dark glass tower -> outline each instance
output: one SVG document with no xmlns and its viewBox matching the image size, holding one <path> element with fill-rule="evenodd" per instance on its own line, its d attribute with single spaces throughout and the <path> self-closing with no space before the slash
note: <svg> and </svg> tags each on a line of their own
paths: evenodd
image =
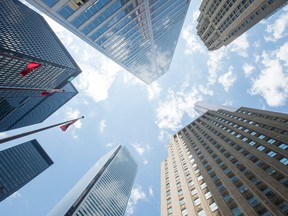
<svg viewBox="0 0 288 216">
<path fill-rule="evenodd" d="M 167 160 L 163 161 L 161 171 L 161 198 L 162 204 L 161 215 L 182 215 L 197 215 L 214 216 L 218 215 L 231 216 L 239 215 L 284 216 L 288 215 L 288 118 L 287 114 L 242 107 L 233 112 L 225 109 L 212 110 L 206 105 L 207 111 L 172 137 L 168 149 L 169 155 Z"/>
<path fill-rule="evenodd" d="M 13 87 L 40 88 L 61 88 L 70 80 L 81 72 L 80 69 L 62 44 L 55 34 L 43 18 L 24 4 L 16 0 L 1 0 L 0 15 L 0 86 Z M 25 76 L 19 75 L 22 71 L 26 70 L 29 64 L 34 62 L 40 65 L 40 66 L 32 70 Z M 20 95 L 29 96 L 25 91 L 17 94 Z M 33 95 L 39 95 L 39 92 L 33 94 L 29 92 Z M 0 96 L 5 93 L 0 92 Z"/>
<path fill-rule="evenodd" d="M 54 112 L 78 93 L 70 81 L 82 71 L 80 69 L 52 30 L 43 18 L 38 14 L 25 5 L 16 0 L 1 0 L 0 15 L 0 88 L 4 87 L 50 89 L 65 89 L 65 93 L 54 93 L 43 97 L 39 96 L 42 91 L 14 91 L 0 90 L 0 132 L 42 122 Z"/>
<path fill-rule="evenodd" d="M 18 190 L 42 172 L 54 163 L 36 140 L 32 140 L 25 143 L 0 151 L 0 202 Z"/>
<path fill-rule="evenodd" d="M 19 97 L 0 97 L 0 110 L 1 108 L 0 117 L 0 132 L 18 128 L 42 122 L 77 94 L 78 92 L 69 81 L 63 88 L 65 92 L 58 93 L 54 93 L 43 97 L 39 96 Z"/>
<path fill-rule="evenodd" d="M 137 165 L 132 157 L 126 147 L 119 146 L 102 157 L 93 166 L 82 178 L 64 197 L 48 215 L 51 216 L 57 216 L 62 215 L 69 216 L 71 215 L 76 216 L 106 215 L 104 216 L 123 216 L 125 212 L 137 171 Z"/>
<path fill-rule="evenodd" d="M 28 2 L 85 41 L 89 44 L 146 83 L 149 84 L 161 76 L 168 71 L 186 14 L 191 0 L 88 0 L 28 0 Z"/>
</svg>

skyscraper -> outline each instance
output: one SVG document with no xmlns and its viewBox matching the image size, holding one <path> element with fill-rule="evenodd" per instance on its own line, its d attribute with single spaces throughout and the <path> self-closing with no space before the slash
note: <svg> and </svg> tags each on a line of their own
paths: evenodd
<svg viewBox="0 0 288 216">
<path fill-rule="evenodd" d="M 59 93 L 53 93 L 42 97 L 38 95 L 39 96 L 34 96 L 24 97 L 19 96 L 9 97 L 11 96 L 4 97 L 0 97 L 0 110 L 1 108 L 0 117 L 0 132 L 18 128 L 42 122 L 77 94 L 78 92 L 70 81 L 62 88 L 66 91 Z M 8 96 L 10 93 L 8 91 Z"/>
<path fill-rule="evenodd" d="M 18 88 L 57 89 L 63 88 L 67 92 L 50 94 L 43 97 L 40 96 L 41 90 L 37 91 L 32 90 L 30 91 L 0 90 L 0 132 L 42 122 L 64 104 L 78 93 L 70 81 L 82 71 L 78 66 L 49 26 L 42 17 L 25 5 L 16 0 L 5 0 L 1 1 L 0 14 L 0 87 Z"/>
<path fill-rule="evenodd" d="M 76 216 L 77 215 L 88 216 L 95 215 L 116 216 L 120 216 L 124 215 L 133 185 L 137 171 L 137 164 L 131 156 L 126 147 L 118 146 L 117 148 L 111 151 L 98 160 L 93 166 L 81 179 L 64 197 L 48 215 L 51 216 L 66 215 L 64 216 L 72 215 Z"/>
<path fill-rule="evenodd" d="M 49 26 L 43 18 L 24 4 L 16 0 L 1 0 L 0 15 L 0 86 L 9 87 L 36 88 L 50 89 L 61 88 L 81 72 L 78 66 Z M 10 92 L 10 96 L 28 96 L 39 95 L 39 92 L 18 92 Z M 4 95 L 8 97 L 7 92 L 0 91 L 0 97 Z"/>
<path fill-rule="evenodd" d="M 189 6 L 190 0 L 174 0 L 172 1 L 166 0 L 90 0 L 26 0 L 31 4 L 72 32 L 80 38 L 117 63 L 137 77 L 146 83 L 149 84 L 165 73 L 169 68 L 185 17 Z"/>
<path fill-rule="evenodd" d="M 273 215 L 288 215 L 288 151 L 288 115 L 286 114 L 242 107 L 234 112 L 220 109 L 216 111 L 210 110 L 185 127 L 173 136 L 168 147 L 168 158 L 161 165 L 161 215 L 187 215 L 260 215 L 264 216 Z"/>
<path fill-rule="evenodd" d="M 287 4 L 288 0 L 224 0 L 226 1 L 218 0 L 211 1 L 203 0 L 199 10 L 200 10 L 200 14 L 198 18 L 197 33 L 208 49 L 209 50 L 214 50 L 218 49 L 224 45 L 226 46 L 238 37 L 263 19 L 269 16 L 279 9 Z"/>
<path fill-rule="evenodd" d="M 34 138 L 34 140 L 29 141 L 13 147 L 0 151 L 0 202 L 18 190 L 42 172 L 53 164 L 53 162 L 38 142 Z"/>
</svg>

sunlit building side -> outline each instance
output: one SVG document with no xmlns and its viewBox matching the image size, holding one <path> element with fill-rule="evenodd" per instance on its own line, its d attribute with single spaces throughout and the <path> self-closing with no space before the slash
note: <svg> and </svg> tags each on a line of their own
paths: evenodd
<svg viewBox="0 0 288 216">
<path fill-rule="evenodd" d="M 200 10 L 200 14 L 198 18 L 197 33 L 208 49 L 209 50 L 216 50 L 223 46 L 227 45 L 263 19 L 268 17 L 288 3 L 288 0 L 215 0 L 211 1 L 207 0 L 203 0 L 199 9 Z"/>
<path fill-rule="evenodd" d="M 65 215 L 81 216 L 101 215 L 110 216 L 123 216 L 125 212 L 137 171 L 137 165 L 132 157 L 126 147 L 119 146 L 105 155 L 96 162 L 93 166 L 81 179 L 64 197 L 52 210 L 48 215 L 53 216 Z"/>
<path fill-rule="evenodd" d="M 146 83 L 149 84 L 168 71 L 186 14 L 189 6 L 190 0 L 110 0 L 27 0 L 27 1 L 60 24 L 72 32 L 80 38 L 117 63 L 137 77 Z"/>
</svg>

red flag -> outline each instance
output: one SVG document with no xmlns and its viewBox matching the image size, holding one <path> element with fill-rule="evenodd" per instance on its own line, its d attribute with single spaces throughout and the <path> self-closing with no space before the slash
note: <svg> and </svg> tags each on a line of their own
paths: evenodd
<svg viewBox="0 0 288 216">
<path fill-rule="evenodd" d="M 62 131 L 66 131 L 69 126 L 75 123 L 78 119 L 74 120 L 68 123 L 61 126 L 60 127 Z"/>
<path fill-rule="evenodd" d="M 45 90 L 41 92 L 40 95 L 41 96 L 45 96 L 51 93 Z"/>
<path fill-rule="evenodd" d="M 26 68 L 27 69 L 25 69 L 22 71 L 20 73 L 21 76 L 25 76 L 29 73 L 41 66 L 41 64 L 39 63 L 33 62 L 29 62 Z"/>
</svg>

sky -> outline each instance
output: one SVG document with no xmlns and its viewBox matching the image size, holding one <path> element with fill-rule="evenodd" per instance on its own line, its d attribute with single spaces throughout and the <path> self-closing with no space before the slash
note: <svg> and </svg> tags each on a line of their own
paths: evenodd
<svg viewBox="0 0 288 216">
<path fill-rule="evenodd" d="M 172 135 L 199 116 L 194 108 L 194 103 L 200 100 L 216 104 L 220 104 L 238 108 L 243 106 L 288 113 L 288 6 L 283 8 L 270 17 L 262 21 L 227 46 L 212 52 L 208 51 L 196 33 L 197 18 L 199 14 L 200 0 L 195 0 L 191 2 L 169 71 L 150 85 L 145 84 L 115 63 L 59 25 L 50 19 L 45 17 L 50 25 L 82 70 L 81 74 L 72 81 L 80 93 L 42 123 L 28 127 L 0 133 L 1 138 L 71 119 L 84 115 L 85 119 L 77 122 L 65 132 L 56 128 L 0 145 L 0 150 L 34 139 L 38 141 L 53 160 L 54 164 L 18 191 L 0 203 L 0 214 L 17 216 L 46 215 L 102 155 L 119 145 L 125 145 L 138 163 L 138 171 L 126 212 L 126 216 L 134 215 L 141 216 L 153 216 L 160 215 L 160 162 L 167 158 L 167 146 Z"/>
</svg>

